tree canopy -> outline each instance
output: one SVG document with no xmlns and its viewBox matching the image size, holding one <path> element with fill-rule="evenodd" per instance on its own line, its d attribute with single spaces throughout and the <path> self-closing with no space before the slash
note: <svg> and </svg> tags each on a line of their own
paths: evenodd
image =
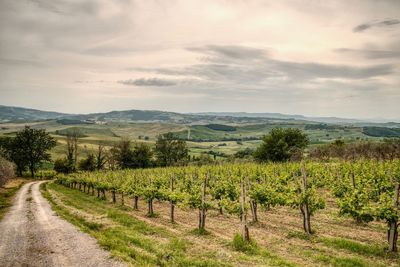
<svg viewBox="0 0 400 267">
<path fill-rule="evenodd" d="M 306 134 L 299 129 L 293 128 L 273 128 L 269 134 L 263 137 L 263 142 L 257 149 L 254 154 L 255 158 L 260 161 L 266 161 L 279 162 L 286 161 L 296 156 L 301 155 L 304 149 L 305 149 L 309 142 Z"/>
<path fill-rule="evenodd" d="M 178 140 L 172 133 L 167 133 L 165 134 L 159 135 L 156 143 L 154 151 L 157 159 L 158 164 L 161 166 L 170 166 L 178 164 L 181 164 L 186 162 L 188 158 L 188 150 L 186 142 L 182 140 Z"/>
<path fill-rule="evenodd" d="M 28 168 L 30 172 L 32 177 L 34 178 L 35 172 L 40 164 L 44 161 L 49 161 L 51 158 L 48 152 L 51 149 L 56 146 L 56 141 L 43 129 L 33 129 L 27 126 L 21 131 L 16 133 L 15 138 L 9 137 L 2 140 L 1 145 L 5 151 L 6 157 L 15 163 L 17 167 L 17 171 L 20 176 L 24 170 Z"/>
</svg>

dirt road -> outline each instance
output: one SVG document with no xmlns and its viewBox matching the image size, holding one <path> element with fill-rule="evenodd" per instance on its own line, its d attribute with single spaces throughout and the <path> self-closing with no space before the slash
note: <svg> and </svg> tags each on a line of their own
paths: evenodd
<svg viewBox="0 0 400 267">
<path fill-rule="evenodd" d="M 46 199 L 42 197 L 39 190 L 39 185 L 43 182 L 32 182 L 23 186 L 16 195 L 15 202 L 13 206 L 0 223 L 0 266 L 4 267 L 13 266 L 77 266 L 81 267 L 86 266 L 94 266 L 98 267 L 105 266 L 125 266 L 125 265 L 110 258 L 109 253 L 98 246 L 95 239 L 86 234 L 81 232 L 74 226 L 55 215 Z"/>
</svg>

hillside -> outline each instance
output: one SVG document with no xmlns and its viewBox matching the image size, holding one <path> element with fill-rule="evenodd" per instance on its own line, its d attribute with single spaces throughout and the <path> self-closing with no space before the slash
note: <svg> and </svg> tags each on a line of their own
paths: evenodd
<svg viewBox="0 0 400 267">
<path fill-rule="evenodd" d="M 33 109 L 17 107 L 6 106 L 0 105 L 0 122 L 15 121 L 35 121 L 42 120 L 55 119 L 63 117 L 68 116 L 67 114 L 61 113 L 56 112 L 44 111 Z"/>
</svg>

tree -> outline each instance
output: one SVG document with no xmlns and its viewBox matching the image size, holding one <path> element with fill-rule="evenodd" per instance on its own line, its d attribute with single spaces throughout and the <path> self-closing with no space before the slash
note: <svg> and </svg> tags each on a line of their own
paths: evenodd
<svg viewBox="0 0 400 267">
<path fill-rule="evenodd" d="M 4 186 L 4 185 L 8 180 L 14 176 L 14 168 L 13 164 L 4 158 L 0 156 L 0 187 Z"/>
<path fill-rule="evenodd" d="M 79 138 L 81 134 L 77 128 L 73 128 L 67 131 L 67 136 L 66 140 L 67 144 L 67 157 L 68 167 L 71 171 L 75 171 L 77 163 L 78 148 L 78 144 Z"/>
<path fill-rule="evenodd" d="M 305 149 L 309 142 L 307 136 L 300 129 L 290 128 L 282 129 L 284 128 L 275 128 L 271 130 L 270 134 L 263 136 L 263 142 L 257 149 L 254 154 L 255 158 L 260 161 L 267 161 L 278 162 L 287 161 L 293 157 L 297 155 Z"/>
<path fill-rule="evenodd" d="M 97 170 L 99 170 L 103 169 L 105 164 L 106 164 L 107 160 L 106 153 L 104 146 L 101 144 L 99 144 L 97 152 L 95 159 L 95 166 Z"/>
<path fill-rule="evenodd" d="M 118 166 L 123 169 L 130 168 L 134 168 L 134 156 L 133 151 L 131 147 L 131 141 L 128 139 L 122 139 L 115 145 L 112 152 L 113 152 Z"/>
<path fill-rule="evenodd" d="M 29 169 L 32 177 L 34 177 L 36 171 L 39 164 L 40 164 L 44 161 L 50 161 L 51 157 L 48 151 L 56 146 L 56 142 L 54 138 L 49 135 L 44 129 L 33 129 L 27 126 L 23 130 L 17 133 L 15 139 L 12 141 L 16 143 L 13 146 L 17 151 L 22 153 L 22 161 L 26 162 Z"/>
<path fill-rule="evenodd" d="M 155 153 L 159 166 L 169 166 L 176 165 L 180 163 L 185 163 L 188 158 L 188 150 L 186 142 L 182 140 L 177 140 L 172 133 L 167 133 L 158 136 L 156 143 L 155 149 Z"/>
<path fill-rule="evenodd" d="M 96 168 L 96 163 L 95 156 L 93 154 L 89 154 L 87 158 L 80 160 L 78 166 L 80 170 L 89 171 L 94 171 Z"/>
<path fill-rule="evenodd" d="M 133 155 L 134 167 L 137 168 L 146 168 L 151 166 L 152 164 L 152 158 L 153 154 L 151 149 L 150 146 L 144 143 L 135 143 L 135 146 L 133 151 Z"/>
<path fill-rule="evenodd" d="M 56 160 L 55 159 L 54 166 L 54 170 L 58 173 L 64 173 L 66 174 L 71 172 L 70 166 L 68 162 L 67 158 L 60 158 Z"/>
</svg>

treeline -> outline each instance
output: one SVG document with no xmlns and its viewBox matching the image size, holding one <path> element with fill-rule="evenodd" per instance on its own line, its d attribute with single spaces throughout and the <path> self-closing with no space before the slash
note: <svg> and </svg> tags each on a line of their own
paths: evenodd
<svg viewBox="0 0 400 267">
<path fill-rule="evenodd" d="M 341 140 L 337 140 L 330 144 L 316 147 L 310 151 L 309 156 L 314 159 L 324 160 L 328 160 L 333 158 L 337 158 L 349 160 L 364 159 L 392 160 L 400 158 L 400 139 L 387 139 L 382 142 L 373 142 L 351 143 L 346 144 Z"/>
<path fill-rule="evenodd" d="M 185 165 L 189 160 L 189 151 L 186 142 L 182 140 L 177 140 L 172 133 L 168 133 L 159 135 L 154 147 L 144 143 L 134 143 L 127 138 L 123 138 L 108 149 L 100 143 L 95 153 L 91 153 L 85 158 L 78 160 L 79 138 L 79 133 L 75 131 L 69 131 L 66 140 L 67 144 L 66 157 L 55 160 L 54 170 L 61 173 L 71 173 L 79 170 L 88 171 L 107 169 L 115 170 L 118 169 L 129 169 L 170 166 Z"/>
</svg>

